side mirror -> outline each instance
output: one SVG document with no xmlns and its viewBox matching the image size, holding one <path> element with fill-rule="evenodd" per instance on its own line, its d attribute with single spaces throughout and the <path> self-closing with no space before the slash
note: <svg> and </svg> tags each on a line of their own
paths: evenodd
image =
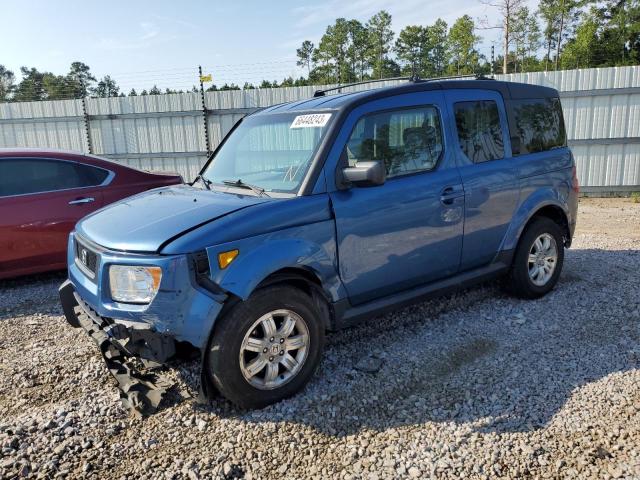
<svg viewBox="0 0 640 480">
<path fill-rule="evenodd" d="M 376 186 L 384 184 L 386 180 L 386 169 L 384 163 L 380 161 L 365 161 L 363 162 L 359 162 L 353 167 L 347 167 L 342 170 L 344 180 L 358 186 Z"/>
</svg>

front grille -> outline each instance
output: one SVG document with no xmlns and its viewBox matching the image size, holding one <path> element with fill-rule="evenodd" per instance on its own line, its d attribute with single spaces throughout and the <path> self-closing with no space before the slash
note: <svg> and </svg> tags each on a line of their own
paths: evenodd
<svg viewBox="0 0 640 480">
<path fill-rule="evenodd" d="M 75 257 L 76 263 L 81 269 L 86 274 L 91 278 L 95 277 L 97 269 L 98 258 L 97 253 L 92 250 L 81 242 L 76 237 L 75 244 Z"/>
</svg>

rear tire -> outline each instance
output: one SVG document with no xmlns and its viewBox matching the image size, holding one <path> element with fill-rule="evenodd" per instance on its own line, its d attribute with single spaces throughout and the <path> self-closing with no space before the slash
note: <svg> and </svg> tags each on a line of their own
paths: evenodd
<svg viewBox="0 0 640 480">
<path fill-rule="evenodd" d="M 324 330 L 322 322 L 311 298 L 299 289 L 287 286 L 273 286 L 255 291 L 248 299 L 233 306 L 216 324 L 205 364 L 210 379 L 221 394 L 240 408 L 261 408 L 277 402 L 294 394 L 303 388 L 310 379 L 320 362 L 324 341 Z"/>
<path fill-rule="evenodd" d="M 564 254 L 564 247 L 561 227 L 547 217 L 541 217 L 533 220 L 523 234 L 517 246 L 510 272 L 506 280 L 506 287 L 509 292 L 518 297 L 532 299 L 541 297 L 553 289 L 557 282 L 563 266 Z"/>
</svg>

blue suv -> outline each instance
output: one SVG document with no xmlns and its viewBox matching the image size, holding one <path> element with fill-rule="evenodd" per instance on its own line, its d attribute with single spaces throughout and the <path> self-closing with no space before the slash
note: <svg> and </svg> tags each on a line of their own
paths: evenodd
<svg viewBox="0 0 640 480">
<path fill-rule="evenodd" d="M 69 279 L 59 289 L 68 323 L 86 329 L 100 347 L 109 368 L 118 381 L 124 402 L 138 411 L 153 411 L 167 387 L 155 368 L 183 355 L 198 355 L 202 365 L 202 390 L 206 397 L 216 391 L 242 408 L 262 407 L 294 394 L 308 382 L 321 360 L 325 332 L 345 327 L 384 311 L 491 278 L 506 277 L 505 286 L 518 297 L 537 298 L 549 292 L 557 282 L 575 228 L 578 190 L 574 160 L 567 143 L 558 91 L 550 88 L 484 79 L 413 81 L 398 86 L 354 93 L 316 92 L 314 98 L 264 109 L 241 120 L 213 154 L 193 184 L 156 189 L 118 202 L 79 221 L 68 243 Z"/>
</svg>

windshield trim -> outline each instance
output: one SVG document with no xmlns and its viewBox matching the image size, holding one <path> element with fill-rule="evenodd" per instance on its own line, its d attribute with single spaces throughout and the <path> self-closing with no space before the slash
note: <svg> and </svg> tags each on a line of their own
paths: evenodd
<svg viewBox="0 0 640 480">
<path fill-rule="evenodd" d="M 312 154 L 305 174 L 296 191 L 287 192 L 271 190 L 266 192 L 270 197 L 277 198 L 287 198 L 311 194 L 307 190 L 310 183 L 315 184 L 320 170 L 323 166 L 318 167 L 319 162 L 324 163 L 320 160 L 325 151 L 328 137 L 332 137 L 332 142 L 336 131 L 336 124 L 341 123 L 342 117 L 340 109 L 332 108 L 316 108 L 310 109 L 290 110 L 261 114 L 262 109 L 258 110 L 243 117 L 235 123 L 231 129 L 216 148 L 211 153 L 208 157 L 206 162 L 200 170 L 198 175 L 203 175 L 213 161 L 223 146 L 245 119 L 254 116 L 272 117 L 287 116 L 292 114 L 299 115 L 322 113 L 331 113 L 332 115 L 327 129 L 321 140 L 316 146 Z M 225 185 L 220 182 L 210 180 L 210 187 L 218 191 L 238 193 L 255 195 L 247 189 Z"/>
</svg>

